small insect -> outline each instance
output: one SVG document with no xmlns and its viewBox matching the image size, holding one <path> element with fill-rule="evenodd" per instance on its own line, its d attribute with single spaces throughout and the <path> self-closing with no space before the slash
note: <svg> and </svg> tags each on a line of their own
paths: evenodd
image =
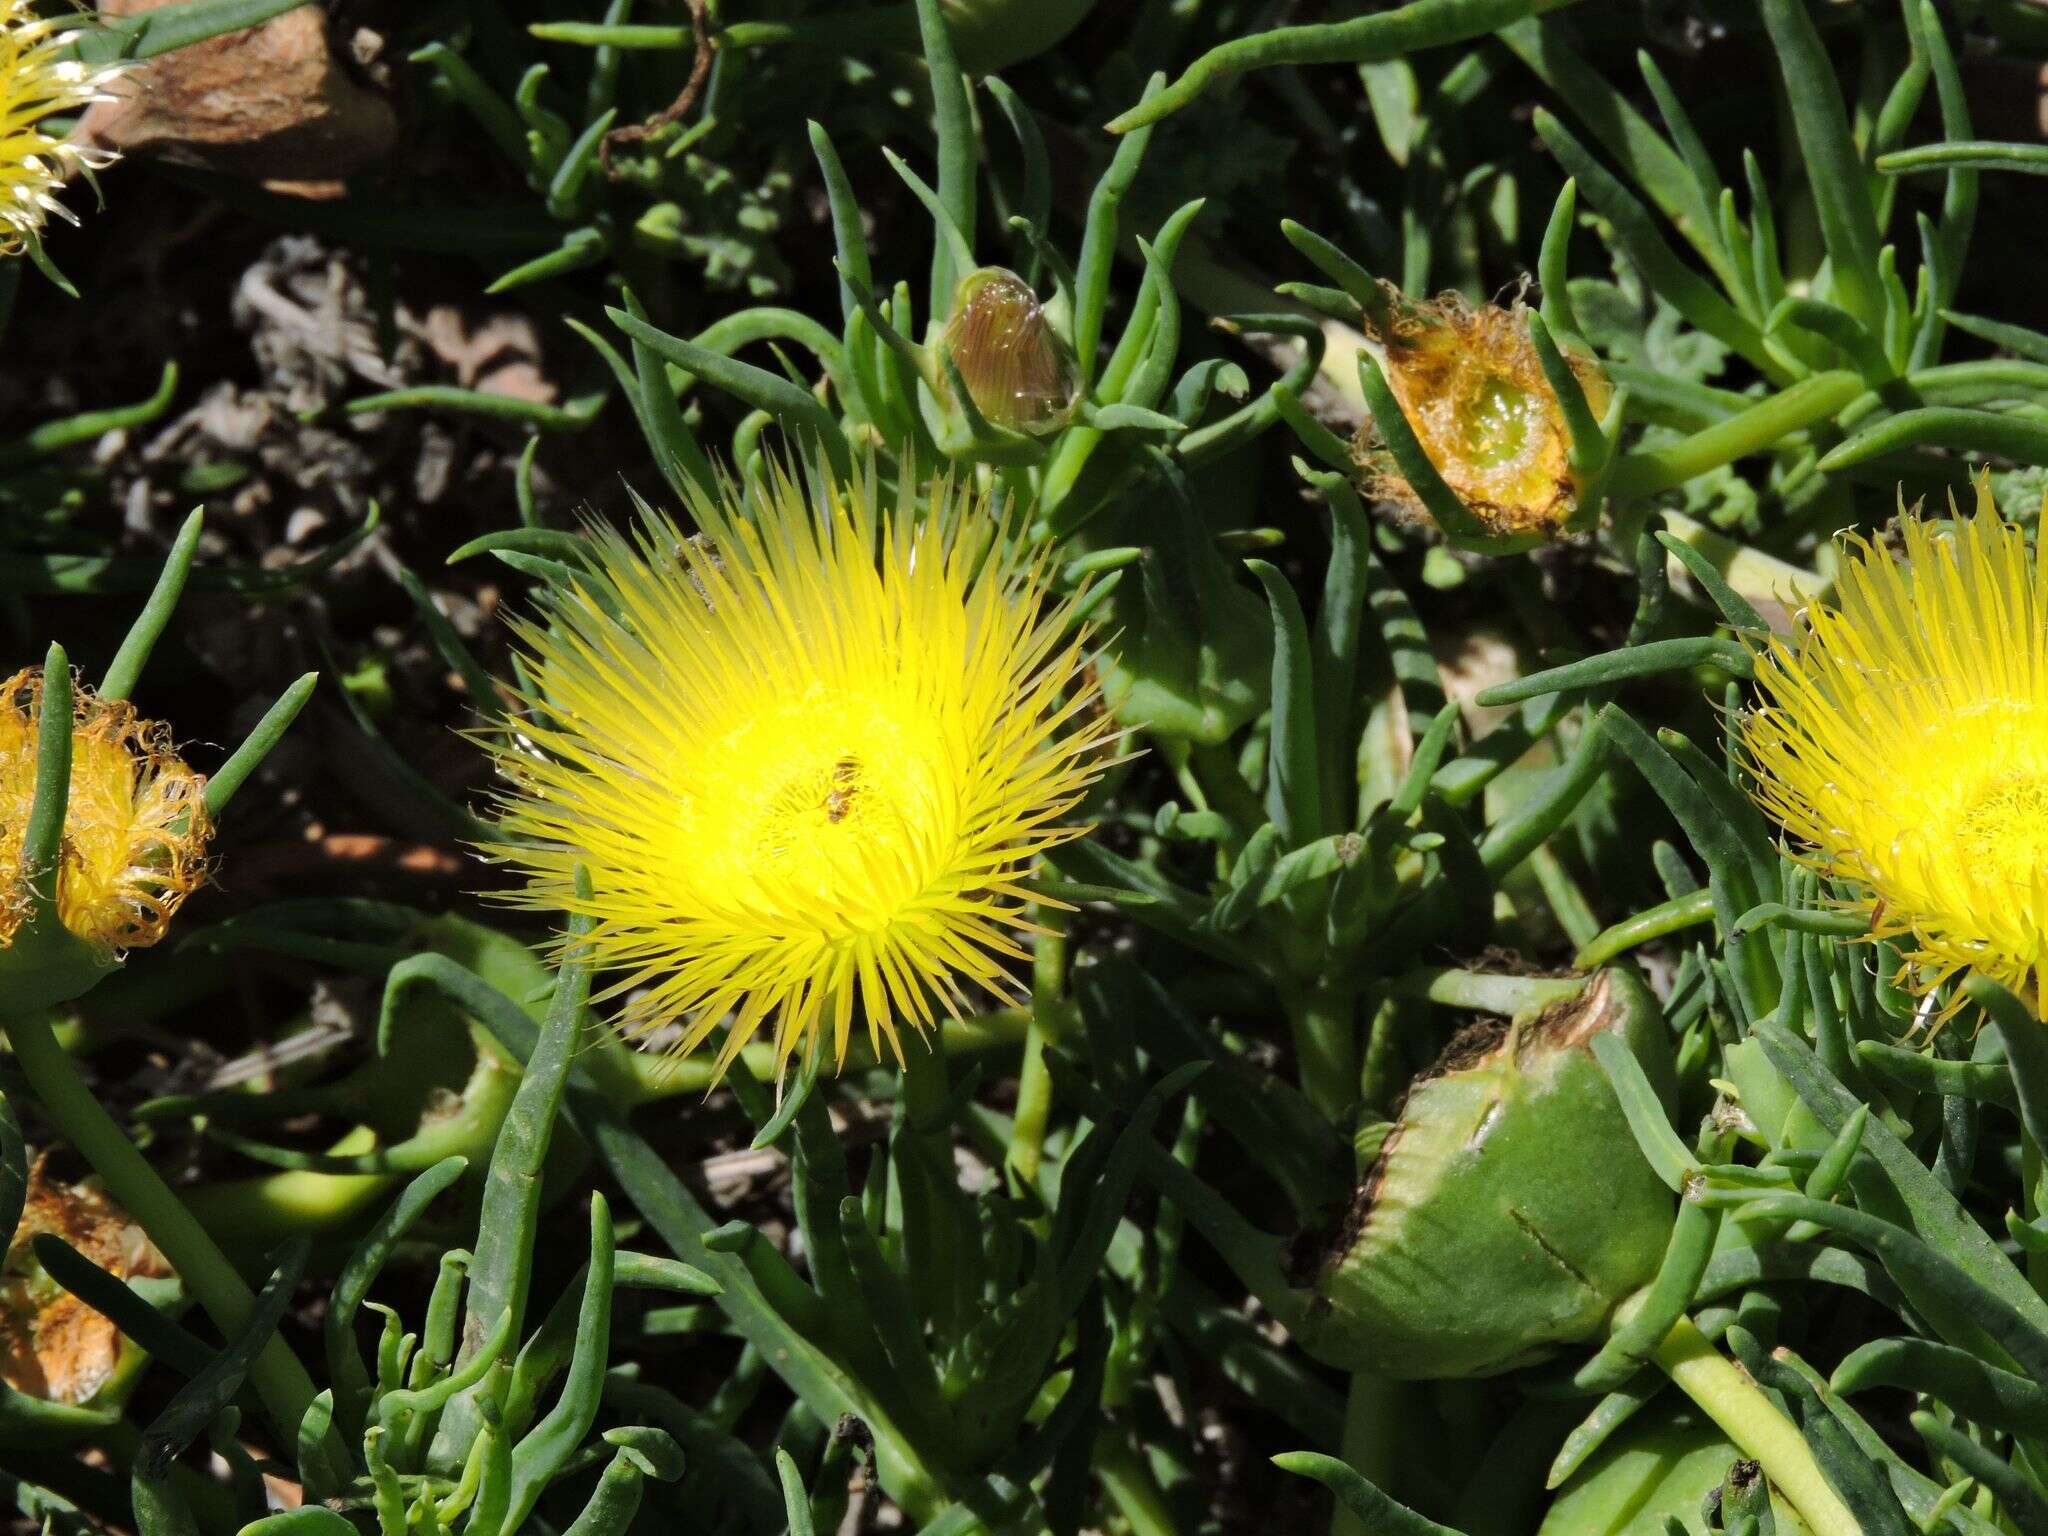
<svg viewBox="0 0 2048 1536">
<path fill-rule="evenodd" d="M 844 757 L 835 763 L 832 772 L 833 786 L 825 797 L 824 806 L 829 824 L 840 824 L 851 811 L 856 790 L 859 767 L 857 760 L 851 757 Z"/>
</svg>

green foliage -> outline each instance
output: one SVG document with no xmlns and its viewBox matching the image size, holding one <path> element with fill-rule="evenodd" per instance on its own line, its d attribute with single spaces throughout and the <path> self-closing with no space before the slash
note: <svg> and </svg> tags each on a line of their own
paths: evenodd
<svg viewBox="0 0 2048 1536">
<path fill-rule="evenodd" d="M 76 1298 L 133 1346 L 83 1402 L 0 1388 L 0 1475 L 23 1515 L 51 1529 L 289 1536 L 832 1532 L 889 1516 L 923 1533 L 1172 1533 L 1311 1526 L 1428 1536 L 1889 1536 L 2048 1531 L 2048 1065 L 2039 1002 L 1966 974 L 1929 985 L 1757 807 L 1741 736 L 1762 647 L 1833 590 L 1836 535 L 1985 482 L 2006 518 L 2037 522 L 2048 468 L 2048 331 L 2023 236 L 2041 219 L 2042 146 L 2001 140 L 1970 68 L 2033 67 L 2041 20 L 2010 0 L 1573 7 L 1568 0 L 1421 0 L 1296 27 L 1251 0 L 467 4 L 445 0 L 396 17 L 385 56 L 410 104 L 403 155 L 316 201 L 211 173 L 133 166 L 108 181 L 109 221 L 176 188 L 233 252 L 279 226 L 316 236 L 363 281 L 384 361 L 410 294 L 453 294 L 539 334 L 546 395 L 413 376 L 301 422 L 361 445 L 392 421 L 501 452 L 511 495 L 466 522 L 389 500 L 295 555 L 203 542 L 263 508 L 210 481 L 158 552 L 118 508 L 124 457 L 234 371 L 198 345 L 26 387 L 0 439 L 0 633 L 46 680 L 0 959 L 0 1226 L 14 1234 L 0 1306 Z M 454 894 L 497 885 L 473 847 L 495 836 L 478 748 L 555 709 L 452 596 L 536 616 L 569 585 L 617 607 L 560 507 L 713 489 L 791 458 L 898 493 L 971 479 L 995 493 L 1003 538 L 1073 595 L 1127 752 L 1029 880 L 1036 928 L 1014 990 L 892 1056 L 858 1039 L 840 1076 L 748 1044 L 729 1075 L 633 1049 L 614 1031 L 640 978 L 589 974 L 586 913 L 525 915 Z M 298 896 L 236 889 L 251 843 L 223 841 L 219 893 L 162 948 L 123 956 L 71 936 L 54 911 L 75 842 L 71 654 L 102 663 L 101 698 L 206 704 L 198 670 L 243 632 L 266 656 L 326 653 L 350 685 L 313 710 L 314 676 L 234 700 L 245 745 L 205 757 L 208 817 L 324 836 L 302 798 L 463 872 L 445 892 L 347 876 Z M 1570 515 L 1505 532 L 1459 489 L 1425 403 L 1403 396 L 1396 320 L 1439 290 L 1498 305 L 1563 446 Z M 35 1221 L 35 1153 L 62 1145 L 154 1242 L 177 1278 L 132 1280 Z M 0 267 L 0 318 L 28 353 L 55 305 L 122 308 L 92 222 Z M 81 61 L 157 58 L 291 9 L 272 0 L 188 0 L 79 31 Z M 257 1063 L 245 1081 L 175 1058 L 181 1032 Z M 335 1009 L 361 1016 L 360 1038 L 297 1051 Z"/>
</svg>

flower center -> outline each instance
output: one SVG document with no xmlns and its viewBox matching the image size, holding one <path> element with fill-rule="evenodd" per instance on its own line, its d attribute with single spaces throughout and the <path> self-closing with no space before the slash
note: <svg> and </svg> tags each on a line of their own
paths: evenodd
<svg viewBox="0 0 2048 1536">
<path fill-rule="evenodd" d="M 904 709 L 902 700 L 819 691 L 746 723 L 686 774 L 681 816 L 684 847 L 711 887 L 771 924 L 831 931 L 868 930 L 886 922 L 922 889 L 932 862 L 953 832 L 953 813 L 941 791 L 946 759 L 942 739 L 927 714 Z"/>
<path fill-rule="evenodd" d="M 1962 849 L 1981 862 L 1985 869 L 2013 885 L 2030 886 L 2048 858 L 2048 772 L 2018 770 L 1988 779 L 1964 800 L 1955 824 L 1955 836 Z"/>
<path fill-rule="evenodd" d="M 1486 377 L 1460 418 L 1463 441 L 1463 456 L 1477 468 L 1486 471 L 1518 466 L 1527 451 L 1532 417 L 1537 408 L 1527 391 L 1509 379 L 1494 375 Z"/>
</svg>

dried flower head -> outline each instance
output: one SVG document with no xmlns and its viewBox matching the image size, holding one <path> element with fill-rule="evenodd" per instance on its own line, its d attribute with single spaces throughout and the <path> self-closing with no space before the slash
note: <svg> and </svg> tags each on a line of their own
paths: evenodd
<svg viewBox="0 0 2048 1536">
<path fill-rule="evenodd" d="M 1967 968 L 2040 999 L 2048 970 L 2048 565 L 1995 510 L 1987 481 L 1979 484 L 1976 511 L 1951 527 L 1910 514 L 1900 520 L 1898 547 L 1849 538 L 1833 605 L 1810 608 L 1793 643 L 1774 639 L 1759 658 L 1757 683 L 1763 702 L 1746 720 L 1745 739 L 1760 802 L 1810 850 L 1812 864 L 1855 886 L 1878 935 L 1899 938 L 1926 991 Z"/>
<path fill-rule="evenodd" d="M 1018 276 L 1001 268 L 983 268 L 969 274 L 959 285 L 954 313 L 943 332 L 943 345 L 951 355 L 976 409 L 993 425 L 1032 435 L 1056 430 L 1068 421 L 1079 396 L 1079 371 L 1071 348 L 1053 327 L 1034 290 Z"/>
<path fill-rule="evenodd" d="M 39 1263 L 33 1241 L 41 1234 L 54 1235 L 120 1281 L 168 1276 L 169 1265 L 136 1222 L 94 1182 L 74 1184 L 49 1176 L 47 1151 L 31 1163 L 20 1222 L 0 1264 L 0 1382 L 18 1392 L 49 1401 L 74 1404 L 88 1401 L 113 1378 L 129 1346 L 114 1322 L 64 1289 Z"/>
<path fill-rule="evenodd" d="M 0 255 L 16 254 L 37 240 L 51 213 L 76 224 L 77 219 L 56 196 L 69 174 L 101 169 L 115 158 L 110 152 L 58 137 L 44 126 L 49 118 L 77 113 L 94 101 L 106 99 L 106 87 L 119 73 L 118 68 L 91 69 L 70 55 L 76 31 L 72 18 L 39 16 L 30 0 L 0 0 Z"/>
<path fill-rule="evenodd" d="M 504 842 L 490 851 L 531 876 L 524 904 L 591 915 L 590 953 L 630 1001 L 630 1031 L 678 1024 L 677 1052 L 695 1049 L 731 1014 L 720 1070 L 772 1014 L 778 1060 L 825 1043 L 843 1063 L 858 1004 L 875 1050 L 900 1049 L 898 1026 L 934 1027 L 934 1002 L 964 1007 L 963 982 L 997 994 L 1013 991 L 1002 961 L 1021 959 L 1023 880 L 1037 853 L 1080 834 L 1060 821 L 1105 766 L 1114 728 L 1094 709 L 1083 643 L 1040 560 L 1007 544 L 986 496 L 953 483 L 883 506 L 871 470 L 844 488 L 821 472 L 806 483 L 777 468 L 761 480 L 693 500 L 699 540 L 652 513 L 634 538 L 593 530 L 590 575 L 554 597 L 546 622 L 519 625 L 532 681 L 525 739 L 502 746 Z M 575 896 L 577 866 L 589 869 L 594 896 Z"/>
<path fill-rule="evenodd" d="M 57 884 L 57 915 L 66 931 L 108 953 L 155 944 L 183 900 L 204 879 L 211 825 L 204 806 L 205 777 L 187 766 L 170 747 L 168 727 L 138 719 L 132 706 L 74 686 L 71 770 Z M 34 794 L 42 680 L 39 670 L 23 670 L 0 685 L 0 882 L 0 949 L 10 945 L 26 913 L 22 846 Z"/>
<path fill-rule="evenodd" d="M 1369 332 L 1383 350 L 1382 368 L 1391 391 L 1437 473 L 1492 535 L 1504 537 L 1560 530 L 1576 511 L 1585 486 L 1570 466 L 1571 434 L 1542 368 L 1522 305 L 1472 307 L 1454 293 L 1423 304 L 1388 288 L 1386 306 L 1366 319 Z M 1369 420 L 1355 444 L 1371 494 L 1421 513 L 1424 504 L 1389 459 Z M 1611 396 L 1605 377 L 1591 361 L 1566 351 L 1565 356 L 1597 417 Z"/>
</svg>

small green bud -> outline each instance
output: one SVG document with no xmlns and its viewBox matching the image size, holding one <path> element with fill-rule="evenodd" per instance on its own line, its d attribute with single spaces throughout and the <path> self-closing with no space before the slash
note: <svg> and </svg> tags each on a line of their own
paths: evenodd
<svg viewBox="0 0 2048 1536">
<path fill-rule="evenodd" d="M 954 312 L 943 333 L 940 347 L 951 356 L 976 410 L 993 426 L 1035 437 L 1064 428 L 1079 398 L 1079 370 L 1071 347 L 1052 325 L 1033 289 L 1018 276 L 1002 268 L 982 268 L 964 277 L 957 289 Z"/>
<path fill-rule="evenodd" d="M 1620 1035 L 1661 1090 L 1672 1082 L 1669 1037 L 1653 997 L 1634 973 L 1618 969 L 1597 973 L 1579 994 L 1511 1022 L 1475 1024 L 1454 1038 L 1432 1070 L 1416 1081 L 1318 1274 L 1304 1342 L 1313 1354 L 1346 1368 L 1411 1379 L 1475 1377 L 1504 1372 L 1601 1333 L 1618 1303 L 1655 1276 L 1670 1235 L 1674 1197 L 1643 1158 L 1589 1042 L 1603 1030 Z"/>
</svg>

